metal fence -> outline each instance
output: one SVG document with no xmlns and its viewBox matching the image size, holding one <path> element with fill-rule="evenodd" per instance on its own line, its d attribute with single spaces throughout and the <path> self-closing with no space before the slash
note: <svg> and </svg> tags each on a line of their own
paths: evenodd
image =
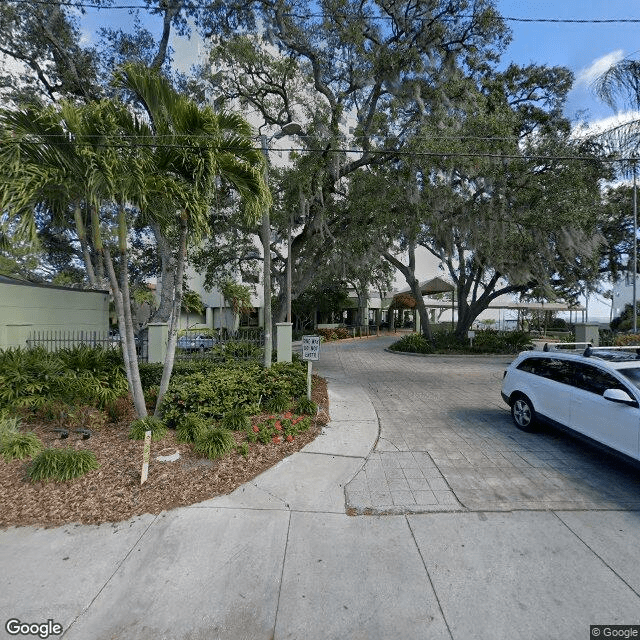
<svg viewBox="0 0 640 640">
<path fill-rule="evenodd" d="M 80 345 L 94 347 L 121 349 L 121 335 L 95 331 L 48 330 L 32 332 L 26 342 L 28 348 L 43 346 L 49 351 L 54 351 L 73 348 Z M 139 361 L 146 361 L 147 347 L 146 337 L 136 337 L 136 349 Z"/>
<path fill-rule="evenodd" d="M 179 334 L 176 351 L 176 359 L 195 359 L 200 358 L 223 361 L 232 360 L 262 360 L 264 353 L 264 333 L 262 329 L 251 328 L 232 331 L 225 330 L 203 331 L 190 331 Z"/>
</svg>

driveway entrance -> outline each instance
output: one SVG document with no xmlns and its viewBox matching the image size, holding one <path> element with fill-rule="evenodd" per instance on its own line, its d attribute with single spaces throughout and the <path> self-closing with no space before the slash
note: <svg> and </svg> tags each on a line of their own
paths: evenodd
<svg viewBox="0 0 640 640">
<path fill-rule="evenodd" d="M 548 428 L 532 433 L 521 432 L 513 424 L 507 407 L 499 396 L 503 371 L 511 359 L 507 356 L 489 357 L 421 357 L 385 352 L 384 347 L 394 342 L 392 337 L 323 346 L 318 370 L 331 378 L 348 380 L 363 386 L 374 404 L 380 424 L 380 438 L 363 468 L 346 487 L 347 510 L 353 514 L 416 513 L 438 511 L 479 511 L 603 509 L 607 510 L 640 509 L 640 470 L 570 435 Z"/>
</svg>

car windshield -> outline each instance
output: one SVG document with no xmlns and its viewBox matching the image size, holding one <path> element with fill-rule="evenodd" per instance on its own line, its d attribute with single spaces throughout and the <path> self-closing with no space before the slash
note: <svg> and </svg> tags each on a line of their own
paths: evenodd
<svg viewBox="0 0 640 640">
<path fill-rule="evenodd" d="M 640 388 L 640 367 L 636 368 L 626 368 L 618 370 L 621 374 L 631 381 L 637 388 Z"/>
</svg>

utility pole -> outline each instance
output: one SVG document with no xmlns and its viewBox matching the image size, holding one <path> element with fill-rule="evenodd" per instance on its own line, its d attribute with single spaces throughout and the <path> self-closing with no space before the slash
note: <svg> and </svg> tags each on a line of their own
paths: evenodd
<svg viewBox="0 0 640 640">
<path fill-rule="evenodd" d="M 270 368 L 272 361 L 272 325 L 271 302 L 271 269 L 270 246 L 270 219 L 268 207 L 266 205 L 263 212 L 260 235 L 263 248 L 264 259 L 263 266 L 263 303 L 264 339 L 264 368 Z M 261 145 L 263 153 L 265 157 L 265 168 L 264 173 L 265 181 L 268 187 L 268 156 L 267 139 L 265 135 L 261 135 Z"/>
<path fill-rule="evenodd" d="M 633 334 L 637 333 L 637 198 L 636 175 L 636 160 L 634 157 L 633 166 Z"/>
</svg>

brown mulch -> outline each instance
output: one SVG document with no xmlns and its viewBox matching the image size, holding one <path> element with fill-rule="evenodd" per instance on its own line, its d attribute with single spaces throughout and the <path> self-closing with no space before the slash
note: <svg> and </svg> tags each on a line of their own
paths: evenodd
<svg viewBox="0 0 640 640">
<path fill-rule="evenodd" d="M 144 485 L 140 485 L 143 442 L 128 439 L 128 422 L 104 425 L 87 440 L 72 432 L 67 440 L 60 440 L 57 434 L 51 431 L 52 425 L 44 423 L 30 423 L 27 429 L 36 433 L 46 447 L 70 447 L 92 450 L 101 467 L 75 480 L 64 482 L 31 482 L 27 476 L 29 461 L 15 460 L 7 463 L 0 457 L 0 527 L 32 525 L 50 527 L 71 523 L 94 524 L 123 521 L 142 514 L 152 514 L 204 501 L 219 495 L 227 494 L 314 440 L 329 419 L 326 381 L 314 375 L 312 398 L 321 408 L 311 428 L 295 436 L 293 442 L 271 443 L 249 443 L 249 453 L 246 458 L 235 451 L 217 460 L 210 460 L 192 451 L 191 445 L 177 442 L 173 429 L 161 441 L 152 442 L 148 478 Z M 175 462 L 158 462 L 155 457 L 170 455 L 179 450 L 180 458 Z M 238 444 L 247 440 L 244 432 L 234 432 Z"/>
</svg>

